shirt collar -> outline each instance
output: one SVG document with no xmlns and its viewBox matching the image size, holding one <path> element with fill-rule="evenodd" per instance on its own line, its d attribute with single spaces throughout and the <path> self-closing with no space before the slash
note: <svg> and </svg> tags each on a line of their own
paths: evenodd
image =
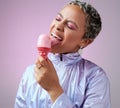
<svg viewBox="0 0 120 108">
<path fill-rule="evenodd" d="M 62 62 L 60 58 L 61 56 L 61 54 L 55 54 L 49 53 L 49 55 L 48 56 L 51 61 L 56 62 L 54 61 L 59 62 L 61 62 L 67 64 L 65 65 L 70 65 L 80 61 L 82 59 L 79 53 L 77 52 L 74 53 L 62 54 Z"/>
</svg>

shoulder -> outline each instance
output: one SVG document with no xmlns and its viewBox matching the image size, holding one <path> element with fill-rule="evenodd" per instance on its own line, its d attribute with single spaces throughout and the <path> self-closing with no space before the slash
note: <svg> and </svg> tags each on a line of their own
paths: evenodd
<svg viewBox="0 0 120 108">
<path fill-rule="evenodd" d="M 103 69 L 103 68 L 99 66 L 93 62 L 89 60 L 82 58 L 80 64 L 83 65 L 84 69 L 92 71 L 99 70 L 105 71 Z"/>
<path fill-rule="evenodd" d="M 97 106 L 97 103 L 100 107 L 104 106 L 105 108 L 108 107 L 109 103 L 110 105 L 110 83 L 108 77 L 106 73 L 101 67 L 90 61 L 85 59 L 82 59 L 81 62 L 81 66 L 83 66 L 83 72 L 85 76 L 84 75 L 85 83 L 85 96 L 87 97 L 86 100 L 85 104 L 83 105 L 86 106 L 87 104 L 91 104 L 93 102 L 94 107 L 96 103 Z"/>
<path fill-rule="evenodd" d="M 96 77 L 97 78 L 98 77 L 102 79 L 108 79 L 107 76 L 107 75 L 103 68 L 99 66 L 93 62 L 89 60 L 85 59 L 82 59 L 80 64 L 83 66 L 84 70 L 84 71 L 86 74 L 87 78 L 95 78 Z"/>
<path fill-rule="evenodd" d="M 102 68 L 93 62 L 89 60 L 82 58 L 81 60 L 81 64 L 85 67 L 84 68 L 92 70 L 90 69 L 102 69 Z"/>
<path fill-rule="evenodd" d="M 106 73 L 103 68 L 102 68 L 94 63 L 88 60 L 84 59 L 82 61 L 84 65 L 84 72 L 86 79 L 86 83 L 88 87 L 89 88 L 93 89 L 97 89 L 101 90 L 99 89 L 103 90 L 104 89 L 105 91 L 105 87 L 108 91 L 109 90 L 110 82 L 108 77 Z"/>
</svg>

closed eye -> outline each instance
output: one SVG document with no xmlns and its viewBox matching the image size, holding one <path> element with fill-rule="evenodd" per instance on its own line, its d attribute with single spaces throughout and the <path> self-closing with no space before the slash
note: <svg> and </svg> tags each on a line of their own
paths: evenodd
<svg viewBox="0 0 120 108">
<path fill-rule="evenodd" d="M 64 22 L 64 25 L 65 23 L 67 27 L 72 30 L 76 30 L 78 27 L 76 23 L 74 21 L 66 19 Z M 63 17 L 61 13 L 58 13 L 55 19 L 55 20 L 59 22 L 63 20 Z"/>
<path fill-rule="evenodd" d="M 77 28 L 75 24 L 71 22 L 68 22 L 67 25 L 68 28 L 72 30 L 76 30 Z"/>
<path fill-rule="evenodd" d="M 77 28 L 77 26 L 73 21 L 69 20 L 67 22 L 67 27 L 72 30 L 76 30 Z"/>
<path fill-rule="evenodd" d="M 62 19 L 63 18 L 59 15 L 61 14 L 58 14 L 55 19 L 58 21 L 61 21 Z"/>
</svg>

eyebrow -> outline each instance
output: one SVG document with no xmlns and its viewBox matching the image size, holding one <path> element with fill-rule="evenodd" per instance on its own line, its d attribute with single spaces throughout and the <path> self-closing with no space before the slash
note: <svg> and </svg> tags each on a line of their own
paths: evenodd
<svg viewBox="0 0 120 108">
<path fill-rule="evenodd" d="M 57 14 L 59 15 L 63 18 L 62 14 L 60 13 Z"/>
<path fill-rule="evenodd" d="M 67 22 L 71 22 L 72 23 L 79 29 L 79 26 L 76 24 L 77 23 L 71 20 L 67 20 Z M 57 14 L 61 16 L 60 17 L 64 18 L 62 17 L 64 16 L 60 13 Z"/>
</svg>

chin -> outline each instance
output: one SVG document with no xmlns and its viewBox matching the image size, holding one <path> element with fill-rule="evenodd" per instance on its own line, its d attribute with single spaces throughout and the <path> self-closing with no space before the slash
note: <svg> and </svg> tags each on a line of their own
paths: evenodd
<svg viewBox="0 0 120 108">
<path fill-rule="evenodd" d="M 58 54 L 63 52 L 51 50 L 50 52 L 54 54 L 58 53 Z"/>
</svg>

